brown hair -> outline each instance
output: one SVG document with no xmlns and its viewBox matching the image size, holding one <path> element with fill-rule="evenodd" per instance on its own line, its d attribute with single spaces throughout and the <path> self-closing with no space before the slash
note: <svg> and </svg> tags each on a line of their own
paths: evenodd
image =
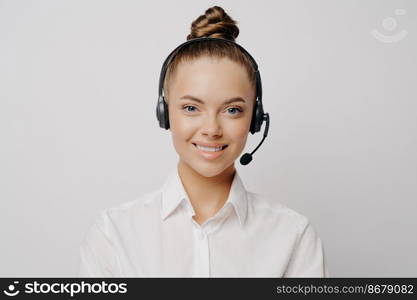
<svg viewBox="0 0 417 300">
<path fill-rule="evenodd" d="M 170 63 L 165 76 L 164 85 L 164 92 L 166 96 L 168 83 L 178 66 L 180 62 L 193 60 L 203 56 L 207 56 L 219 58 L 227 57 L 231 60 L 240 64 L 246 69 L 249 80 L 255 91 L 256 85 L 255 71 L 249 58 L 236 46 L 230 43 L 226 43 L 219 41 L 205 41 L 197 43 L 189 44 L 180 49 Z M 212 37 L 225 39 L 235 41 L 239 33 L 239 28 L 236 26 L 237 22 L 230 17 L 220 6 L 213 6 L 205 11 L 205 14 L 199 16 L 196 20 L 192 22 L 191 29 L 191 33 L 187 35 L 187 40 L 202 37 Z"/>
</svg>

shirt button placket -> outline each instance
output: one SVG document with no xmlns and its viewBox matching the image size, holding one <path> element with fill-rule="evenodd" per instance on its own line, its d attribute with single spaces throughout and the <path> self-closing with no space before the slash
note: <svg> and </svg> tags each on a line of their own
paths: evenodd
<svg viewBox="0 0 417 300">
<path fill-rule="evenodd" d="M 197 257 L 196 274 L 194 274 L 198 277 L 210 277 L 210 270 L 209 266 L 210 264 L 209 255 L 209 251 L 208 238 L 201 228 L 197 228 L 199 229 L 196 229 L 197 237 L 197 242 L 196 240 L 197 247 L 197 251 L 196 255 Z"/>
<path fill-rule="evenodd" d="M 202 273 L 204 277 L 210 277 L 209 268 L 210 261 L 209 260 L 209 251 L 208 238 L 206 234 L 202 232 L 201 233 L 200 239 L 201 243 L 201 252 L 202 269 Z"/>
</svg>

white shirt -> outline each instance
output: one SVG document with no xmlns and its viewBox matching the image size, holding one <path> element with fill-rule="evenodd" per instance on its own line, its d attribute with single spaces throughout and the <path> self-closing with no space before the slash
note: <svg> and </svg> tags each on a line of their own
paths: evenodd
<svg viewBox="0 0 417 300">
<path fill-rule="evenodd" d="M 201 226 L 192 218 L 194 212 L 176 169 L 170 175 L 161 189 L 132 201 L 104 210 L 100 213 L 84 238 L 79 250 L 79 277 L 274 277 L 329 277 L 325 261 L 323 245 L 311 223 L 306 217 L 285 206 L 277 201 L 246 190 L 236 170 L 227 201 L 216 215 L 206 220 Z"/>
</svg>

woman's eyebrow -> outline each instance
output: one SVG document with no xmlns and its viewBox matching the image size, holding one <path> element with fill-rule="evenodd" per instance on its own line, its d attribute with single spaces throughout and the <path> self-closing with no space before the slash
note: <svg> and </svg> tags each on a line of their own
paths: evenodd
<svg viewBox="0 0 417 300">
<path fill-rule="evenodd" d="M 235 102 L 241 102 L 246 103 L 246 102 L 243 98 L 239 97 L 233 97 L 223 102 L 223 104 L 229 104 Z M 192 100 L 198 102 L 202 104 L 204 104 L 204 100 L 203 102 L 202 100 L 190 95 L 185 95 L 181 97 L 180 100 L 183 99 L 187 99 Z"/>
</svg>

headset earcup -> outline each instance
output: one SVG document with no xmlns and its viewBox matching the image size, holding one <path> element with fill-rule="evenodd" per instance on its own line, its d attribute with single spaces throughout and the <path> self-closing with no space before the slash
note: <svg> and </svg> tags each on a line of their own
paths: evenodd
<svg viewBox="0 0 417 300">
<path fill-rule="evenodd" d="M 263 117 L 264 113 L 262 103 L 258 101 L 256 101 L 252 118 L 250 132 L 253 134 L 260 131 L 263 121 Z"/>
<path fill-rule="evenodd" d="M 169 129 L 170 127 L 169 117 L 168 106 L 165 100 L 163 100 L 164 112 L 164 127 L 165 129 Z"/>
<path fill-rule="evenodd" d="M 160 97 L 158 100 L 156 111 L 157 118 L 159 122 L 159 126 L 162 128 L 167 129 L 169 129 L 170 124 L 169 123 L 169 119 L 168 106 L 165 101 L 163 96 L 160 96 Z"/>
</svg>

